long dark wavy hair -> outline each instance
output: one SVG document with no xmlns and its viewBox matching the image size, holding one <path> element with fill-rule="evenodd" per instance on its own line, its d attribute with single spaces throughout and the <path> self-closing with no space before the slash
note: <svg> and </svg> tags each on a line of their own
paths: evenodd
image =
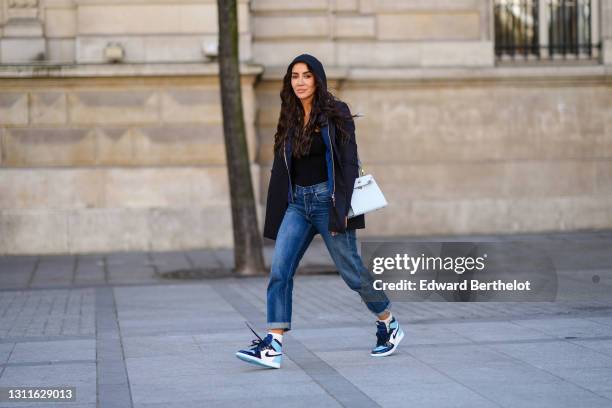
<svg viewBox="0 0 612 408">
<path fill-rule="evenodd" d="M 280 93 L 281 101 L 281 109 L 274 139 L 274 150 L 281 149 L 287 137 L 291 128 L 295 129 L 292 140 L 292 155 L 298 157 L 305 155 L 309 152 L 314 129 L 323 125 L 325 116 L 329 119 L 330 126 L 335 125 L 337 138 L 344 144 L 350 137 L 344 125 L 359 115 L 350 115 L 340 109 L 339 99 L 326 89 L 321 79 L 313 73 L 316 85 L 308 124 L 304 125 L 304 111 L 301 101 L 295 94 L 291 84 L 291 68 L 283 78 L 283 85 Z M 309 71 L 313 71 L 309 65 Z"/>
</svg>

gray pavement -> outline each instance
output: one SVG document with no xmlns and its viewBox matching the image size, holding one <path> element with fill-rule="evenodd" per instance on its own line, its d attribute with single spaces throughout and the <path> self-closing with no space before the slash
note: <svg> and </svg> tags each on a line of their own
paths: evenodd
<svg viewBox="0 0 612 408">
<path fill-rule="evenodd" d="M 267 277 L 171 280 L 161 277 L 166 272 L 187 268 L 232 268 L 230 250 L 60 256 L 0 257 L 0 387 L 69 385 L 77 387 L 76 403 L 0 403 L 0 407 L 165 407 L 287 406 L 492 407 L 612 407 L 612 303 L 602 299 L 556 302 L 485 302 L 463 303 L 427 302 L 395 302 L 392 309 L 407 333 L 399 351 L 390 357 L 375 359 L 368 354 L 376 339 L 373 317 L 337 274 L 313 274 L 334 268 L 318 236 L 306 255 L 294 284 L 293 330 L 285 335 L 283 367 L 279 370 L 260 369 L 234 358 L 235 351 L 248 345 L 253 337 L 244 322 L 248 321 L 264 335 Z M 548 240 L 560 273 L 603 277 L 596 285 L 609 288 L 612 283 L 605 272 L 612 270 L 612 231 L 492 237 L 499 240 L 534 238 Z M 274 248 L 266 248 L 268 264 Z"/>
</svg>

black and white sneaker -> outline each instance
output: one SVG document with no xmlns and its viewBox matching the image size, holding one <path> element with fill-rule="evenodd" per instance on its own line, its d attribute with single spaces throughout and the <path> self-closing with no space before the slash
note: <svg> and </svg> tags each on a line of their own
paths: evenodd
<svg viewBox="0 0 612 408">
<path fill-rule="evenodd" d="M 247 325 L 258 339 L 252 341 L 251 346 L 247 349 L 243 349 L 236 352 L 236 357 L 244 361 L 257 365 L 269 368 L 280 368 L 282 356 L 282 346 L 281 342 L 273 338 L 272 334 L 268 334 L 263 340 L 247 323 Z"/>
<path fill-rule="evenodd" d="M 371 350 L 371 355 L 376 357 L 387 356 L 395 352 L 399 344 L 404 337 L 404 333 L 394 316 L 390 322 L 388 330 L 385 323 L 381 321 L 377 321 L 377 331 L 376 335 L 377 339 L 377 345 Z"/>
</svg>

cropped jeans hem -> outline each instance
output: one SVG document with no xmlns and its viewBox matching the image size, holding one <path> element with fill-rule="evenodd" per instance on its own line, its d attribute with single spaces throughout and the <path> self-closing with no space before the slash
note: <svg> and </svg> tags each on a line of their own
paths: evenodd
<svg viewBox="0 0 612 408">
<path fill-rule="evenodd" d="M 384 314 L 387 312 L 391 312 L 391 303 L 388 303 L 386 307 L 383 308 L 380 312 L 368 309 L 373 314 L 377 317 L 382 314 Z"/>
<path fill-rule="evenodd" d="M 268 329 L 285 329 L 285 331 L 290 331 L 291 329 L 291 323 L 289 322 L 268 322 L 267 325 Z"/>
</svg>

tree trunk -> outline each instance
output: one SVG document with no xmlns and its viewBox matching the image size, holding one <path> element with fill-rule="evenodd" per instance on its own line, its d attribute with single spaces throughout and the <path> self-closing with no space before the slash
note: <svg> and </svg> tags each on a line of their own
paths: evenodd
<svg viewBox="0 0 612 408">
<path fill-rule="evenodd" d="M 218 0 L 219 58 L 219 71 L 223 118 L 223 124 L 230 191 L 234 247 L 235 273 L 239 275 L 253 275 L 265 272 L 265 267 L 262 249 L 263 241 L 259 231 L 251 177 L 243 114 L 239 65 L 238 34 L 237 7 L 236 0 Z"/>
</svg>

